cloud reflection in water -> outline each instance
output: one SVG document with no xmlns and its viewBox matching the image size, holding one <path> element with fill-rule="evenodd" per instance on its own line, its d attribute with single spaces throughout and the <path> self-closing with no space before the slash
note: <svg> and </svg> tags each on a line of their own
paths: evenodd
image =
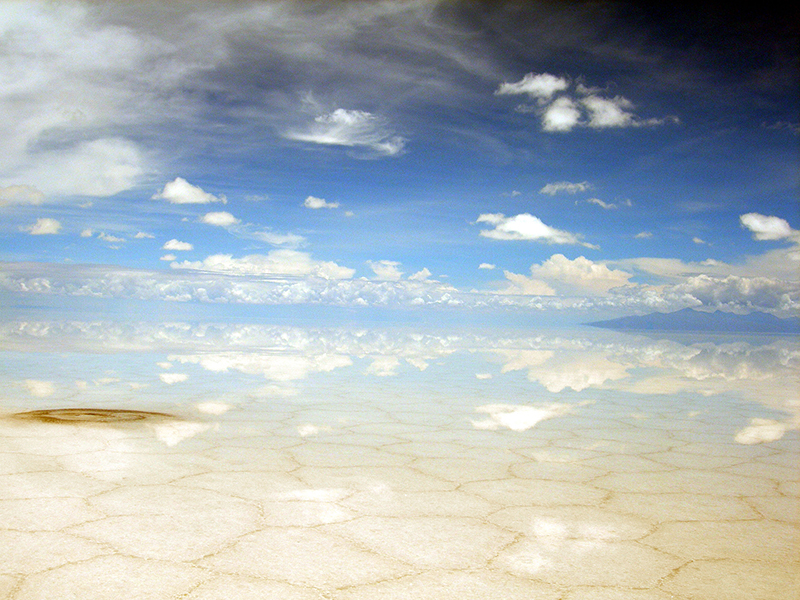
<svg viewBox="0 0 800 600">
<path fill-rule="evenodd" d="M 657 397 L 738 398 L 766 409 L 749 417 L 732 436 L 739 444 L 772 442 L 800 426 L 800 411 L 795 382 L 800 355 L 800 345 L 790 336 L 733 340 L 724 337 L 700 342 L 645 337 L 594 330 L 518 332 L 451 330 L 421 332 L 407 329 L 319 328 L 243 324 L 133 323 L 14 321 L 0 325 L 0 348 L 12 354 L 20 369 L 8 369 L 1 376 L 12 405 L 73 405 L 85 398 L 88 402 L 117 395 L 116 401 L 138 398 L 164 405 L 185 402 L 186 394 L 199 397 L 219 395 L 221 400 L 204 399 L 205 407 L 217 402 L 230 406 L 254 401 L 309 402 L 308 392 L 322 385 L 334 390 L 337 397 L 375 392 L 375 379 L 398 380 L 401 390 L 413 390 L 418 384 L 433 385 L 431 378 L 444 377 L 459 382 L 459 394 L 471 404 L 463 407 L 465 422 L 473 411 L 488 415 L 486 419 L 471 422 L 479 429 L 525 431 L 545 420 L 575 412 L 576 404 L 587 401 L 617 401 L 620 392 L 630 399 L 632 413 L 647 418 L 636 398 L 649 407 Z M 59 371 L 36 367 L 42 355 L 56 356 L 66 367 Z M 300 430 L 307 435 L 324 430 L 324 423 Z M 104 362 L 103 356 L 131 357 L 127 369 L 125 359 Z M 200 412 L 221 417 L 226 411 L 209 408 Z M 699 419 L 703 412 L 691 407 L 686 410 Z M 182 364 L 183 373 L 162 370 Z M 521 381 L 516 372 L 523 371 L 528 383 Z M 156 379 L 175 389 L 170 393 Z M 175 432 L 163 436 L 175 440 Z M 437 395 L 448 394 L 446 386 Z"/>
</svg>

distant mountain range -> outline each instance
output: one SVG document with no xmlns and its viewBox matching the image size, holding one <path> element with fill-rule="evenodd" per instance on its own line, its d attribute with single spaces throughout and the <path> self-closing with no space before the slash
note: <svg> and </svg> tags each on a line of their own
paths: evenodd
<svg viewBox="0 0 800 600">
<path fill-rule="evenodd" d="M 588 323 L 592 326 L 620 330 L 684 332 L 728 332 L 800 334 L 800 318 L 779 318 L 767 313 L 755 312 L 741 315 L 722 311 L 704 312 L 687 308 L 673 313 L 652 313 L 640 316 L 633 316 Z"/>
</svg>

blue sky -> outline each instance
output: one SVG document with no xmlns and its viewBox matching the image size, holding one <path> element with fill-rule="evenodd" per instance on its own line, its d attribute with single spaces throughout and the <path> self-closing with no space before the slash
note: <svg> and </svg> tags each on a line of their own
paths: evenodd
<svg viewBox="0 0 800 600">
<path fill-rule="evenodd" d="M 679 14 L 634 3 L 297 2 L 41 3 L 14 1 L 1 5 L 0 102 L 2 108 L 0 174 L 0 291 L 5 305 L 83 301 L 207 304 L 222 309 L 231 305 L 483 311 L 586 319 L 693 307 L 741 312 L 763 310 L 782 316 L 799 315 L 800 221 L 798 214 L 798 51 L 794 20 L 739 14 L 711 15 L 700 9 Z"/>
</svg>

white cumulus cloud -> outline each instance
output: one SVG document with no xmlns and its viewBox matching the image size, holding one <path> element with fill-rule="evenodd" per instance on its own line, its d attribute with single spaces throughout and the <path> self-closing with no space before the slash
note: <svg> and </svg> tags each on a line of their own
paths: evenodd
<svg viewBox="0 0 800 600">
<path fill-rule="evenodd" d="M 495 95 L 525 95 L 536 102 L 533 106 L 521 105 L 517 107 L 518 111 L 535 114 L 541 119 L 542 130 L 550 132 L 568 132 L 578 127 L 586 127 L 597 129 L 650 126 L 660 125 L 669 122 L 678 122 L 676 117 L 642 119 L 633 112 L 634 104 L 628 99 L 619 95 L 610 98 L 600 95 L 601 90 L 579 83 L 574 87 L 570 79 L 546 73 L 528 73 L 519 81 L 511 83 L 502 83 L 496 91 Z"/>
<path fill-rule="evenodd" d="M 312 209 L 320 209 L 325 208 L 332 209 L 340 207 L 338 202 L 328 202 L 324 199 L 312 196 L 308 196 L 304 201 L 304 207 Z"/>
<path fill-rule="evenodd" d="M 181 442 L 207 430 L 211 427 L 209 424 L 185 421 L 176 421 L 178 422 L 157 423 L 148 425 L 153 431 L 157 439 L 172 448 Z"/>
<path fill-rule="evenodd" d="M 494 404 L 476 407 L 475 412 L 489 415 L 487 419 L 480 421 L 473 421 L 473 426 L 478 429 L 495 430 L 504 427 L 516 432 L 521 432 L 532 428 L 542 421 L 566 415 L 572 413 L 574 409 L 571 405 L 560 403 L 552 403 L 532 406 L 526 405 Z"/>
<path fill-rule="evenodd" d="M 575 128 L 579 123 L 581 118 L 581 113 L 578 106 L 575 101 L 567 97 L 560 97 L 547 107 L 542 114 L 542 127 L 544 131 L 553 132 L 568 132 Z"/>
<path fill-rule="evenodd" d="M 216 196 L 206 192 L 201 188 L 191 184 L 182 177 L 177 177 L 172 181 L 168 182 L 161 191 L 153 195 L 150 199 L 161 199 L 173 204 L 204 204 L 218 202 L 227 203 L 225 196 Z"/>
<path fill-rule="evenodd" d="M 408 279 L 411 281 L 426 281 L 430 278 L 432 274 L 429 269 L 424 268 L 419 271 L 409 276 Z"/>
<path fill-rule="evenodd" d="M 52 395 L 55 393 L 56 389 L 55 385 L 49 381 L 27 379 L 23 382 L 25 387 L 29 393 L 37 397 L 47 397 Z"/>
<path fill-rule="evenodd" d="M 610 291 L 624 286 L 628 288 L 636 287 L 628 281 L 633 275 L 625 271 L 610 268 L 605 264 L 592 261 L 582 256 L 570 260 L 562 254 L 556 254 L 539 264 L 535 264 L 530 267 L 530 276 L 504 270 L 505 284 L 494 294 L 524 296 L 546 296 L 596 298 L 608 296 Z"/>
<path fill-rule="evenodd" d="M 348 279 L 352 277 L 355 271 L 332 262 L 314 260 L 309 253 L 288 249 L 275 249 L 265 255 L 257 254 L 236 258 L 229 254 L 219 254 L 210 256 L 202 261 L 174 263 L 170 266 L 177 269 L 185 269 L 198 270 L 236 275 L 277 275 L 300 276 L 313 276 L 325 279 Z"/>
<path fill-rule="evenodd" d="M 234 407 L 230 404 L 222 402 L 208 401 L 196 404 L 195 407 L 201 413 L 213 415 L 223 415 Z"/>
<path fill-rule="evenodd" d="M 158 378 L 163 382 L 169 385 L 183 382 L 188 380 L 188 375 L 179 373 L 161 373 Z"/>
<path fill-rule="evenodd" d="M 800 232 L 793 230 L 787 221 L 781 218 L 773 216 L 767 216 L 757 213 L 748 213 L 740 216 L 740 221 L 741 225 L 751 231 L 755 240 L 777 240 L 792 237 L 797 238 Z"/>
<path fill-rule="evenodd" d="M 38 218 L 34 224 L 22 229 L 33 235 L 47 235 L 58 234 L 62 228 L 61 224 L 58 220 L 51 218 Z"/>
<path fill-rule="evenodd" d="M 512 95 L 525 94 L 532 98 L 539 100 L 545 100 L 549 99 L 557 92 L 565 91 L 569 86 L 569 80 L 546 73 L 537 74 L 533 73 L 528 73 L 519 81 L 511 83 L 502 83 L 496 91 L 495 95 Z"/>
<path fill-rule="evenodd" d="M 123 242 L 127 241 L 123 238 L 102 232 L 98 236 L 98 238 L 106 242 L 111 243 L 115 243 Z"/>
<path fill-rule="evenodd" d="M 594 262 L 580 255 L 572 261 L 562 254 L 555 254 L 540 265 L 533 265 L 530 270 L 533 277 L 545 280 L 554 284 L 559 283 L 564 284 L 575 290 L 580 290 L 584 293 L 597 294 L 603 294 L 614 288 L 627 284 L 632 274 L 622 270 L 611 269 L 605 264 Z"/>
<path fill-rule="evenodd" d="M 582 99 L 582 103 L 588 111 L 589 115 L 588 127 L 600 129 L 614 127 L 623 127 L 630 126 L 636 123 L 636 119 L 634 115 L 630 110 L 634 108 L 633 103 L 623 97 L 619 96 L 609 99 L 594 95 L 590 95 Z"/>
<path fill-rule="evenodd" d="M 176 239 L 171 239 L 165 243 L 161 248 L 165 250 L 178 251 L 189 251 L 193 250 L 193 246 L 191 243 L 180 241 Z"/>
<path fill-rule="evenodd" d="M 399 357 L 393 356 L 379 356 L 374 358 L 372 362 L 367 369 L 365 373 L 381 377 L 396 376 L 400 363 Z"/>
<path fill-rule="evenodd" d="M 386 260 L 382 260 L 378 261 L 366 261 L 375 274 L 377 279 L 388 281 L 397 281 L 402 277 L 403 273 L 399 268 L 400 264 L 399 262 Z"/>
<path fill-rule="evenodd" d="M 605 353 L 592 352 L 519 350 L 505 350 L 498 353 L 506 360 L 502 369 L 503 373 L 518 370 L 526 370 L 528 380 L 539 382 L 551 393 L 558 393 L 568 388 L 578 392 L 590 388 L 602 387 L 607 381 L 618 381 L 628 377 L 626 365 L 608 359 Z"/>
<path fill-rule="evenodd" d="M 42 203 L 44 199 L 44 194 L 35 187 L 27 185 L 12 185 L 4 187 L 0 187 L 0 207 L 11 205 L 37 205 Z"/>
<path fill-rule="evenodd" d="M 304 379 L 315 372 L 328 372 L 352 365 L 351 357 L 342 354 L 330 353 L 315 355 L 245 352 L 219 352 L 208 352 L 201 354 L 170 355 L 170 360 L 184 364 L 196 364 L 209 371 L 220 373 L 232 371 L 261 376 L 274 381 L 286 382 Z"/>
<path fill-rule="evenodd" d="M 203 223 L 216 226 L 227 227 L 240 223 L 240 220 L 232 215 L 231 213 L 223 211 L 217 212 L 209 212 L 202 216 L 200 220 Z"/>
<path fill-rule="evenodd" d="M 508 283 L 505 287 L 497 292 L 501 294 L 512 295 L 535 296 L 554 296 L 556 293 L 553 288 L 543 281 L 528 277 L 524 275 L 515 273 L 508 271 L 503 271 Z"/>
<path fill-rule="evenodd" d="M 523 213 L 512 217 L 507 217 L 501 213 L 485 213 L 478 216 L 477 223 L 487 223 L 495 228 L 481 231 L 480 236 L 501 240 L 533 240 L 553 244 L 575 244 L 593 248 L 594 246 L 581 241 L 578 235 L 551 227 L 542 222 L 539 218 L 527 213 Z"/>
<path fill-rule="evenodd" d="M 736 312 L 749 312 L 753 310 L 766 311 L 797 311 L 800 307 L 800 295 L 796 283 L 765 277 L 744 277 L 733 275 L 718 277 L 706 275 L 696 275 L 664 290 L 665 295 L 675 295 L 685 298 L 693 298 L 698 305 Z"/>
<path fill-rule="evenodd" d="M 572 296 L 600 296 L 605 295 L 612 289 L 628 284 L 632 274 L 624 271 L 611 269 L 604 264 L 594 262 L 582 256 L 571 260 L 561 254 L 555 254 L 539 265 L 533 264 L 530 269 L 531 276 L 504 271 L 508 284 L 499 291 L 504 294 L 554 296 L 555 295 Z"/>
<path fill-rule="evenodd" d="M 789 423 L 775 421 L 771 419 L 752 418 L 749 426 L 742 429 L 735 435 L 735 441 L 741 444 L 750 445 L 775 441 L 781 439 L 790 427 Z"/>
</svg>

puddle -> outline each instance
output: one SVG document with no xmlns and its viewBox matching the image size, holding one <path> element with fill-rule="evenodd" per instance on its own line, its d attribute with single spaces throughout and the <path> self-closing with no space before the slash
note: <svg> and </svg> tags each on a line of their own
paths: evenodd
<svg viewBox="0 0 800 600">
<path fill-rule="evenodd" d="M 123 409 L 79 408 L 65 408 L 28 411 L 5 415 L 4 422 L 19 426 L 36 425 L 70 427 L 79 427 L 85 432 L 113 429 L 124 435 L 135 435 L 142 431 L 151 432 L 160 441 L 171 447 L 211 428 L 212 424 L 187 420 L 168 413 Z"/>
<path fill-rule="evenodd" d="M 174 416 L 166 413 L 133 410 L 115 409 L 81 408 L 68 408 L 64 409 L 50 409 L 30 411 L 12 414 L 10 419 L 43 423 L 66 424 L 119 424 L 139 421 L 160 421 L 178 419 Z"/>
</svg>

